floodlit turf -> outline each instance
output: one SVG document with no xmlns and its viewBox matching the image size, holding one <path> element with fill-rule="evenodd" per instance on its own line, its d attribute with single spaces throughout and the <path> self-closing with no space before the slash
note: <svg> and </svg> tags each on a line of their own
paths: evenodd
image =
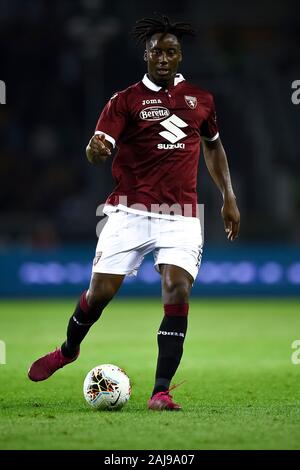
<svg viewBox="0 0 300 470">
<path fill-rule="evenodd" d="M 300 365 L 293 365 L 291 361 L 293 340 L 300 339 L 300 300 L 191 300 L 189 327 L 183 360 L 174 382 L 187 381 L 172 393 L 184 410 L 177 413 L 147 411 L 146 404 L 151 391 L 156 359 L 156 341 L 155 332 L 160 322 L 162 308 L 159 301 L 145 300 L 120 301 L 113 301 L 83 343 L 81 356 L 78 361 L 59 371 L 47 381 L 34 384 L 27 379 L 27 370 L 30 363 L 62 342 L 67 321 L 74 305 L 74 301 L 24 301 L 0 303 L 0 339 L 6 343 L 6 365 L 0 365 L 0 449 L 176 449 L 300 449 Z M 83 398 L 82 386 L 85 375 L 92 367 L 102 363 L 114 363 L 124 368 L 131 378 L 133 390 L 131 399 L 122 411 L 102 412 L 89 409 Z"/>
</svg>

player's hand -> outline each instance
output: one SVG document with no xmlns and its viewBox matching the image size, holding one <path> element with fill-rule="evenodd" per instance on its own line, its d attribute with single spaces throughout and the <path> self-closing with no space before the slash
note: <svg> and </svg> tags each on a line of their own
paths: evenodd
<svg viewBox="0 0 300 470">
<path fill-rule="evenodd" d="M 111 155 L 111 151 L 109 147 L 107 145 L 105 141 L 105 135 L 103 134 L 95 134 L 91 139 L 86 149 L 86 153 L 87 157 L 91 164 L 92 163 L 96 163 L 100 162 L 105 161 L 107 157 Z"/>
<path fill-rule="evenodd" d="M 224 222 L 224 226 L 227 236 L 228 240 L 233 241 L 238 237 L 240 228 L 240 214 L 237 206 L 235 196 L 231 195 L 224 198 L 224 203 L 222 207 L 221 212 Z"/>
</svg>

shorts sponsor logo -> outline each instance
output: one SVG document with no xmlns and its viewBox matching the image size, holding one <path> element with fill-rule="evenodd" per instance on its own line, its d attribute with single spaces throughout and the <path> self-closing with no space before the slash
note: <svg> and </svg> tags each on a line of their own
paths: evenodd
<svg viewBox="0 0 300 470">
<path fill-rule="evenodd" d="M 203 250 L 201 246 L 199 249 L 199 250 L 197 258 L 196 267 L 199 268 L 200 266 L 201 261 L 202 257 L 202 254 Z"/>
<path fill-rule="evenodd" d="M 102 252 L 97 252 L 95 257 L 93 261 L 93 265 L 95 266 L 99 261 L 102 255 Z"/>
<path fill-rule="evenodd" d="M 167 108 L 160 106 L 151 106 L 153 107 L 148 107 L 141 111 L 139 115 L 141 119 L 148 121 L 158 121 L 166 118 L 170 116 L 170 112 Z"/>
</svg>

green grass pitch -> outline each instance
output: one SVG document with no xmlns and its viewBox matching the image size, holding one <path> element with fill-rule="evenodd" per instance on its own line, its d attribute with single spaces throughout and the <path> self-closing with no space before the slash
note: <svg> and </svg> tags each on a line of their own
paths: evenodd
<svg viewBox="0 0 300 470">
<path fill-rule="evenodd" d="M 67 321 L 74 306 L 74 301 L 1 301 L 0 306 L 0 339 L 6 344 L 6 364 L 0 364 L 0 449 L 135 449 L 186 450 L 205 449 L 300 449 L 300 365 L 292 365 L 292 342 L 300 337 L 300 300 L 191 300 L 188 331 L 183 359 L 173 383 L 186 382 L 172 392 L 174 397 L 183 407 L 183 411 L 177 413 L 148 411 L 146 405 L 152 388 L 156 359 L 156 332 L 162 316 L 162 309 L 159 300 L 119 300 L 112 302 L 84 341 L 79 360 L 61 370 L 45 382 L 33 383 L 27 379 L 27 369 L 32 361 L 60 344 L 64 338 Z M 85 375 L 91 368 L 102 363 L 114 363 L 126 369 L 132 383 L 132 397 L 122 411 L 104 412 L 91 410 L 83 399 L 82 386 Z"/>
</svg>

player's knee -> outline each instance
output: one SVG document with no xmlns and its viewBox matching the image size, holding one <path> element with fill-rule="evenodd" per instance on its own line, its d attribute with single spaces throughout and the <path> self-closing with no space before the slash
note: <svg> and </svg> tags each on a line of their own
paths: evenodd
<svg viewBox="0 0 300 470">
<path fill-rule="evenodd" d="M 163 284 L 164 296 L 167 300 L 167 302 L 173 303 L 177 303 L 188 302 L 190 291 L 190 283 L 185 279 L 174 281 L 170 279 L 166 279 Z"/>
</svg>

